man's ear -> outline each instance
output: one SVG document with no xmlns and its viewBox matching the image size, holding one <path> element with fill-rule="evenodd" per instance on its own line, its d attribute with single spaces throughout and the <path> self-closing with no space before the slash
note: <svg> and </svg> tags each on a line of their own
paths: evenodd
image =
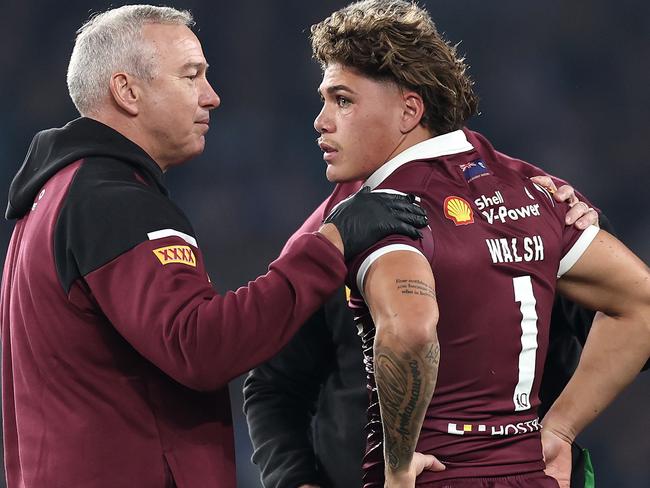
<svg viewBox="0 0 650 488">
<path fill-rule="evenodd" d="M 424 114 L 425 106 L 422 97 L 417 93 L 413 91 L 404 91 L 402 95 L 403 105 L 403 111 L 400 126 L 401 132 L 405 134 L 413 130 L 420 122 Z"/>
<path fill-rule="evenodd" d="M 110 79 L 109 86 L 110 92 L 113 99 L 117 106 L 126 112 L 131 115 L 138 115 L 139 109 L 140 87 L 136 78 L 127 73 L 119 72 L 112 75 Z"/>
</svg>

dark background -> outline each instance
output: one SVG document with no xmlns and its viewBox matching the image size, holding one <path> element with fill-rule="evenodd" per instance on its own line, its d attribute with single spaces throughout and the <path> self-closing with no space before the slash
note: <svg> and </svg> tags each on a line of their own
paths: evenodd
<svg viewBox="0 0 650 488">
<path fill-rule="evenodd" d="M 481 115 L 472 120 L 469 127 L 484 132 L 498 149 L 534 163 L 572 182 L 609 216 L 623 241 L 647 262 L 650 257 L 649 166 L 650 3 L 638 0 L 545 2 L 460 0 L 419 2 L 428 7 L 440 30 L 466 54 L 481 98 Z M 286 239 L 330 190 L 312 123 L 321 106 L 316 91 L 321 71 L 310 58 L 308 27 L 348 2 L 266 1 L 240 0 L 236 2 L 170 1 L 168 5 L 192 9 L 210 68 L 209 77 L 223 104 L 213 115 L 205 154 L 183 167 L 171 170 L 166 178 L 173 197 L 189 215 L 195 227 L 215 287 L 221 291 L 236 288 L 266 271 L 267 264 L 277 255 Z M 0 9 L 0 91 L 3 103 L 0 118 L 0 193 L 4 196 L 35 131 L 64 124 L 78 115 L 66 92 L 65 75 L 75 31 L 90 14 L 125 2 L 24 0 L 4 3 Z M 647 405 L 650 394 L 650 373 L 641 376 L 580 438 L 592 450 L 599 487 L 636 488 L 650 486 L 650 416 Z M 248 437 L 241 413 L 241 381 L 233 381 L 231 388 L 236 424 L 240 488 L 259 488 L 258 471 L 251 464 Z M 0 259 L 4 255 L 13 224 L 4 220 L 0 225 Z"/>
</svg>

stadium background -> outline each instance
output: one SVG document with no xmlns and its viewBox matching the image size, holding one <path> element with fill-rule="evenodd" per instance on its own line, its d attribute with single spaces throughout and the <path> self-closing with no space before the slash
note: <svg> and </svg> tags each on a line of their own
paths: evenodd
<svg viewBox="0 0 650 488">
<path fill-rule="evenodd" d="M 650 71 L 650 3 L 631 0 L 572 1 L 548 0 L 541 2 L 458 0 L 425 2 L 442 32 L 466 54 L 481 98 L 481 114 L 468 125 L 485 133 L 500 150 L 530 161 L 571 182 L 607 213 L 623 241 L 647 262 L 650 257 L 648 130 Z M 308 27 L 349 2 L 339 1 L 310 2 L 295 0 L 218 2 L 217 1 L 168 1 L 169 6 L 192 9 L 210 68 L 209 77 L 223 104 L 213 115 L 205 153 L 187 165 L 170 171 L 166 178 L 173 196 L 194 223 L 213 283 L 219 291 L 234 289 L 264 272 L 289 235 L 330 191 L 312 123 L 320 105 L 316 90 L 320 77 L 319 69 L 310 58 Z M 1 7 L 0 50 L 2 109 L 0 116 L 0 194 L 5 195 L 12 177 L 21 163 L 33 134 L 40 129 L 62 125 L 77 115 L 66 91 L 65 73 L 76 30 L 90 14 L 126 2 L 9 0 Z M 638 488 L 650 484 L 650 416 L 647 405 L 650 394 L 650 373 L 640 377 L 580 439 L 593 451 L 599 487 Z M 239 488 L 259 488 L 257 469 L 250 464 L 250 444 L 241 412 L 241 381 L 232 381 L 231 390 L 236 423 Z M 0 259 L 4 255 L 13 224 L 4 220 L 0 225 Z"/>
</svg>

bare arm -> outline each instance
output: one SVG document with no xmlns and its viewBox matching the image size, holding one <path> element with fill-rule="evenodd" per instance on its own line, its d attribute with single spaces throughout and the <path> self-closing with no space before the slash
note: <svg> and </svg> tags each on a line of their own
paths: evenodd
<svg viewBox="0 0 650 488">
<path fill-rule="evenodd" d="M 558 289 L 562 294 L 586 307 L 601 311 L 590 332 L 577 370 L 570 382 L 545 417 L 544 426 L 569 442 L 605 408 L 625 386 L 634 379 L 650 355 L 650 274 L 647 266 L 613 236 L 601 230 L 580 259 L 558 282 Z"/>
<path fill-rule="evenodd" d="M 435 295 L 433 275 L 429 264 L 421 254 L 408 251 L 395 251 L 382 256 L 371 266 L 364 284 L 366 301 L 370 309 L 376 329 L 374 348 L 374 363 L 384 435 L 384 453 L 386 464 L 386 486 L 413 486 L 417 474 L 422 471 L 421 459 L 413 463 L 415 449 L 426 410 L 431 400 L 437 377 L 440 353 L 436 330 L 438 311 Z"/>
</svg>

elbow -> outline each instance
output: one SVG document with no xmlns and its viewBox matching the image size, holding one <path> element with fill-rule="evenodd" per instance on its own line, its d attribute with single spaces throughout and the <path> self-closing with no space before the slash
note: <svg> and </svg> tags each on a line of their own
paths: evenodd
<svg viewBox="0 0 650 488">
<path fill-rule="evenodd" d="M 209 392 L 219 390 L 226 387 L 231 378 L 226 378 L 219 374 L 214 370 L 208 371 L 204 369 L 183 368 L 167 374 L 173 379 L 187 388 L 200 392 Z"/>
<path fill-rule="evenodd" d="M 386 320 L 376 323 L 376 330 L 375 343 L 380 344 L 389 345 L 394 342 L 399 342 L 402 347 L 412 350 L 421 350 L 438 343 L 437 332 L 437 316 L 424 320 L 421 318 L 418 320 Z"/>
</svg>

